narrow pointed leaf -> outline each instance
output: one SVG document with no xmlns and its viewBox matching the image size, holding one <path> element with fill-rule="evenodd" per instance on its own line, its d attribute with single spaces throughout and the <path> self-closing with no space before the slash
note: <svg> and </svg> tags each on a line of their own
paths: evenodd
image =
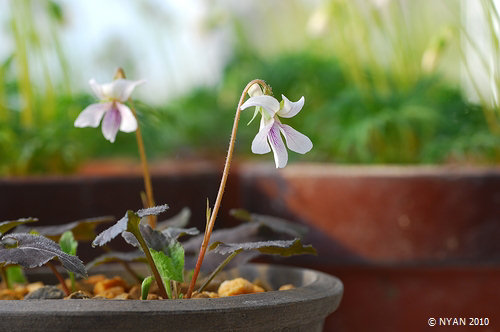
<svg viewBox="0 0 500 332">
<path fill-rule="evenodd" d="M 221 242 L 216 242 L 210 245 L 210 249 L 220 254 L 224 255 L 243 250 L 245 251 L 252 250 L 257 250 L 263 254 L 270 254 L 284 256 L 288 256 L 306 254 L 317 254 L 316 250 L 310 245 L 303 245 L 300 239 L 288 240 L 267 241 L 243 243 L 230 243 L 226 244 Z"/>
<path fill-rule="evenodd" d="M 143 281 L 141 285 L 141 300 L 147 300 L 147 298 L 151 284 L 152 284 L 153 278 L 152 276 L 147 276 Z"/>
<path fill-rule="evenodd" d="M 8 221 L 0 222 L 0 235 L 4 234 L 10 230 L 11 229 L 23 224 L 39 221 L 35 218 L 22 218 L 17 220 L 12 221 Z"/>
<path fill-rule="evenodd" d="M 58 244 L 53 241 L 42 236 L 22 233 L 17 233 L 4 236 L 0 243 L 0 262 L 7 264 L 18 264 L 26 268 L 38 267 L 57 257 L 68 271 L 73 272 L 82 276 L 86 277 L 87 273 L 83 264 L 76 256 L 72 256 L 65 253 L 61 250 Z"/>
</svg>

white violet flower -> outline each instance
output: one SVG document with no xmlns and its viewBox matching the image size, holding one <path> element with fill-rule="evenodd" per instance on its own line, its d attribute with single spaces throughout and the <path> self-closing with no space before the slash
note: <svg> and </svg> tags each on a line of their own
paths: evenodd
<svg viewBox="0 0 500 332">
<path fill-rule="evenodd" d="M 304 154 L 311 150 L 313 146 L 312 142 L 308 137 L 289 126 L 281 123 L 279 117 L 286 118 L 290 118 L 298 114 L 304 105 L 305 99 L 303 96 L 296 102 L 292 102 L 283 95 L 281 103 L 273 97 L 268 95 L 264 95 L 259 85 L 255 83 L 249 90 L 250 97 L 241 107 L 242 110 L 253 106 L 257 107 L 254 116 L 260 112 L 262 116 L 260 124 L 260 128 L 252 143 L 251 149 L 254 154 L 264 154 L 273 151 L 276 167 L 281 168 L 285 167 L 288 161 L 288 154 L 284 143 L 281 137 L 283 135 L 290 150 L 299 153 Z"/>
<path fill-rule="evenodd" d="M 136 119 L 130 108 L 123 103 L 127 101 L 136 86 L 145 82 L 144 80 L 134 81 L 123 79 L 117 79 L 109 83 L 103 84 L 99 84 L 92 78 L 89 83 L 94 93 L 100 101 L 100 103 L 91 104 L 82 111 L 75 121 L 75 127 L 98 127 L 102 118 L 102 132 L 105 138 L 113 143 L 115 140 L 118 130 L 125 132 L 134 132 L 137 128 L 138 124 Z"/>
</svg>

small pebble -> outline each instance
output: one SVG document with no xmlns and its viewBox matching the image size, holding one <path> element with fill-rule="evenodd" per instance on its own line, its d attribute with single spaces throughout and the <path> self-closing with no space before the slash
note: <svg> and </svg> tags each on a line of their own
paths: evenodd
<svg viewBox="0 0 500 332">
<path fill-rule="evenodd" d="M 25 299 L 63 299 L 65 295 L 63 291 L 57 287 L 55 286 L 46 286 L 39 288 L 36 290 L 27 294 L 24 298 Z"/>
</svg>

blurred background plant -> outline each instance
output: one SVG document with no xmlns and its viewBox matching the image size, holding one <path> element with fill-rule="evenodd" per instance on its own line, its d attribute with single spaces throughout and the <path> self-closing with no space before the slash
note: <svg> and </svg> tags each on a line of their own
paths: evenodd
<svg viewBox="0 0 500 332">
<path fill-rule="evenodd" d="M 147 78 L 148 84 L 139 89 L 137 106 L 148 154 L 152 158 L 222 157 L 225 152 L 237 101 L 242 88 L 253 78 L 265 78 L 278 96 L 283 93 L 293 100 L 306 96 L 306 106 L 300 116 L 291 120 L 292 126 L 312 138 L 315 148 L 307 155 L 290 155 L 295 160 L 343 163 L 394 163 L 401 164 L 454 163 L 496 163 L 500 159 L 498 127 L 498 100 L 499 74 L 498 10 L 492 1 L 485 1 L 470 11 L 461 1 L 357 0 L 306 0 L 236 2 L 225 0 L 200 0 L 178 3 L 153 0 L 122 3 L 114 0 L 77 2 L 61 1 L 8 0 L 0 4 L 2 28 L 0 35 L 0 168 L 0 174 L 55 173 L 74 171 L 85 160 L 118 156 L 137 156 L 134 136 L 121 133 L 113 145 L 107 142 L 91 128 L 77 129 L 72 125 L 79 112 L 94 99 L 85 83 L 94 76 L 100 83 L 110 80 L 116 67 L 122 66 L 131 79 Z M 240 129 L 237 151 L 239 158 L 251 158 L 249 146 L 259 124 Z M 470 30 L 468 12 L 484 14 L 489 32 L 483 40 Z M 475 55 L 486 69 L 488 84 L 479 84 L 486 79 L 474 75 L 478 65 L 470 59 Z M 461 88 L 465 80 L 472 88 Z M 487 42 L 492 48 L 481 48 Z M 250 121 L 249 115 L 241 121 Z"/>
</svg>

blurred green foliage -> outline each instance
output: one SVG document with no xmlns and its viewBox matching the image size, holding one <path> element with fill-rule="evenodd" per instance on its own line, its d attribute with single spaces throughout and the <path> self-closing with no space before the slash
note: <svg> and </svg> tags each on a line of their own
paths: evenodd
<svg viewBox="0 0 500 332">
<path fill-rule="evenodd" d="M 292 160 L 372 164 L 377 163 L 417 164 L 457 162 L 466 163 L 494 163 L 500 160 L 500 137 L 494 134 L 485 119 L 485 108 L 468 104 L 459 88 L 435 69 L 443 55 L 457 37 L 453 29 L 423 25 L 424 16 L 433 10 L 432 5 L 411 17 L 414 23 L 402 21 L 403 14 L 415 11 L 415 2 L 409 2 L 411 8 L 402 8 L 401 1 L 391 1 L 384 11 L 359 1 L 327 0 L 319 14 L 324 16 L 322 29 L 327 32 L 314 38 L 296 37 L 304 40 L 295 48 L 288 48 L 276 41 L 275 48 L 283 51 L 266 52 L 251 40 L 251 32 L 244 30 L 257 24 L 235 16 L 227 24 L 232 24 L 236 39 L 233 54 L 218 85 L 211 87 L 200 87 L 159 107 L 153 108 L 140 101 L 135 102 L 149 158 L 174 158 L 186 156 L 223 156 L 226 150 L 236 107 L 242 88 L 252 79 L 261 78 L 270 83 L 278 100 L 283 94 L 294 101 L 305 95 L 305 107 L 299 115 L 284 121 L 310 137 L 314 144 L 313 150 L 305 155 L 289 154 Z M 116 156 L 137 156 L 135 135 L 119 133 L 115 144 L 105 141 L 98 128 L 74 128 L 73 123 L 79 112 L 96 100 L 92 95 L 75 93 L 68 75 L 68 62 L 60 43 L 60 32 L 64 27 L 64 12 L 57 1 L 11 1 L 9 22 L 16 51 L 0 64 L 0 174 L 18 174 L 72 172 L 83 160 Z M 237 156 L 251 159 L 250 144 L 258 129 L 258 120 L 245 127 L 252 114 L 248 111 L 243 113 L 237 144 Z M 57 68 L 49 68 L 48 53 L 57 55 Z M 304 12 L 297 1 L 293 1 L 291 15 Z M 424 27 L 432 38 L 417 38 Z M 258 26 L 270 32 L 269 19 Z M 51 24 L 40 30 L 40 17 Z M 34 72 L 43 84 L 34 84 Z M 253 156 L 259 160 L 272 160 L 262 156 Z"/>
</svg>

